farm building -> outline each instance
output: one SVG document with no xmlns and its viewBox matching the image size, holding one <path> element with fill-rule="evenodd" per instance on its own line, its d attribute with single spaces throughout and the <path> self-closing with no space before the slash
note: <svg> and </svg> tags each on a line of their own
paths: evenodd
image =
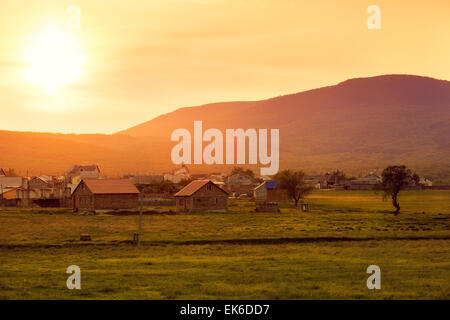
<svg viewBox="0 0 450 320">
<path fill-rule="evenodd" d="M 231 174 L 224 179 L 226 189 L 229 193 L 233 193 L 237 196 L 242 194 L 246 194 L 251 197 L 253 195 L 253 191 L 258 182 L 254 178 L 249 175 L 245 173 L 240 172 L 236 172 Z"/>
<path fill-rule="evenodd" d="M 70 182 L 74 185 L 76 185 L 83 179 L 96 179 L 100 178 L 100 170 L 98 166 L 99 165 L 72 165 L 65 174 L 66 180 Z"/>
<path fill-rule="evenodd" d="M 14 207 L 19 205 L 20 203 L 20 199 L 18 199 L 17 192 L 23 189 L 21 187 L 17 187 L 7 188 L 0 187 L 0 206 L 12 206 Z"/>
<path fill-rule="evenodd" d="M 27 181 L 27 180 L 22 177 L 13 177 L 1 176 L 0 179 L 0 187 L 7 188 L 16 188 L 20 187 L 25 188 L 28 186 Z"/>
<path fill-rule="evenodd" d="M 278 181 L 266 181 L 257 186 L 254 190 L 254 197 L 256 201 L 260 201 L 273 202 L 280 201 L 289 200 L 288 196 L 287 191 L 278 187 Z"/>
<path fill-rule="evenodd" d="M 177 209 L 178 211 L 187 212 L 198 211 L 221 212 L 226 212 L 228 209 L 228 193 L 210 180 L 195 180 L 175 194 Z"/>
<path fill-rule="evenodd" d="M 382 181 L 382 180 L 378 175 L 371 173 L 370 174 L 365 176 L 365 177 L 357 179 L 350 181 L 350 190 L 373 190 L 375 186 L 376 185 Z"/>
<path fill-rule="evenodd" d="M 83 210 L 92 211 L 106 209 L 130 209 L 137 208 L 139 204 L 139 192 L 129 179 L 83 179 L 78 185 L 72 193 L 72 205 L 74 211 Z"/>
<path fill-rule="evenodd" d="M 45 176 L 40 176 L 42 177 L 34 177 L 28 181 L 28 188 L 31 189 L 44 189 L 51 188 L 51 178 L 49 178 Z"/>
</svg>

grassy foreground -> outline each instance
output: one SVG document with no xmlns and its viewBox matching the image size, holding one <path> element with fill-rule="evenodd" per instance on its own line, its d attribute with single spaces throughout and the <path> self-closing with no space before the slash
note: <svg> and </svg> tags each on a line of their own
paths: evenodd
<svg viewBox="0 0 450 320">
<path fill-rule="evenodd" d="M 144 216 L 144 246 L 139 249 L 129 243 L 137 227 L 137 216 L 115 216 L 103 214 L 92 216 L 77 216 L 66 210 L 1 208 L 0 213 L 0 299 L 342 299 L 450 299 L 450 191 L 410 191 L 401 193 L 400 202 L 403 211 L 396 218 L 390 213 L 390 202 L 383 202 L 373 192 L 317 191 L 307 199 L 312 206 L 312 213 L 301 213 L 289 203 L 283 204 L 280 214 L 252 213 L 252 202 L 234 201 L 230 203 L 230 212 L 225 214 L 157 214 Z M 65 269 L 72 263 L 81 267 L 82 290 L 67 290 Z M 380 266 L 382 290 L 368 290 L 366 268 L 372 264 Z M 89 233 L 94 241 L 87 243 L 78 241 L 80 233 Z M 164 212 L 170 208 L 158 208 Z"/>
</svg>

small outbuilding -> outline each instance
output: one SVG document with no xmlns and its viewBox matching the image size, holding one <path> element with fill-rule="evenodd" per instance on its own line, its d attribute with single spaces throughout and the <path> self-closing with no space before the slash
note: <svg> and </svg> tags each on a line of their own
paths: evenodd
<svg viewBox="0 0 450 320">
<path fill-rule="evenodd" d="M 74 190 L 72 193 L 72 204 L 74 212 L 81 210 L 92 211 L 106 209 L 116 210 L 117 209 L 136 209 L 139 205 L 139 192 L 135 186 L 131 183 L 129 179 L 83 179 Z"/>
<path fill-rule="evenodd" d="M 290 199 L 286 190 L 279 188 L 279 183 L 276 181 L 266 181 L 257 186 L 254 190 L 254 195 L 255 201 L 265 201 L 270 202 L 285 201 Z"/>
<path fill-rule="evenodd" d="M 177 210 L 183 212 L 191 212 L 196 211 L 205 212 L 227 212 L 228 208 L 228 193 L 210 180 L 194 180 L 185 187 L 175 194 Z"/>
</svg>

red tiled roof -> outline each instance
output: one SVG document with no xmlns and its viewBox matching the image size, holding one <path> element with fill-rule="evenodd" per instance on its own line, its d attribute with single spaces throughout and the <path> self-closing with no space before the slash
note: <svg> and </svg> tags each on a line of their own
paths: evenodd
<svg viewBox="0 0 450 320">
<path fill-rule="evenodd" d="M 177 196 L 190 196 L 197 192 L 199 190 L 208 183 L 210 182 L 213 184 L 222 191 L 227 194 L 229 194 L 227 192 L 216 185 L 210 180 L 195 180 L 190 183 L 182 189 L 179 192 L 174 195 Z"/>
<path fill-rule="evenodd" d="M 84 179 L 82 180 L 93 194 L 138 194 L 139 192 L 135 186 L 131 182 L 129 179 Z"/>
</svg>

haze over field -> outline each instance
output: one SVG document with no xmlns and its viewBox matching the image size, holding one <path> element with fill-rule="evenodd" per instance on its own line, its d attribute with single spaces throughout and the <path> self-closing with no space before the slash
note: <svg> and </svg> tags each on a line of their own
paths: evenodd
<svg viewBox="0 0 450 320">
<path fill-rule="evenodd" d="M 372 170 L 380 170 L 392 163 L 403 163 L 438 181 L 449 180 L 450 173 L 450 82 L 430 78 L 406 75 L 386 75 L 377 77 L 347 80 L 337 85 L 259 101 L 215 103 L 196 107 L 182 108 L 131 128 L 112 135 L 87 135 L 12 132 L 0 131 L 0 167 L 13 167 L 24 173 L 34 174 L 45 173 L 54 174 L 63 172 L 73 163 L 98 163 L 105 174 L 114 175 L 137 173 L 160 172 L 174 168 L 170 158 L 170 151 L 176 143 L 170 141 L 171 132 L 178 128 L 185 128 L 193 132 L 193 120 L 203 120 L 203 129 L 216 128 L 220 130 L 242 128 L 280 128 L 280 168 L 297 168 L 316 173 L 337 169 L 344 170 L 355 175 Z M 191 165 L 192 172 L 229 171 L 231 167 L 221 166 Z"/>
</svg>

